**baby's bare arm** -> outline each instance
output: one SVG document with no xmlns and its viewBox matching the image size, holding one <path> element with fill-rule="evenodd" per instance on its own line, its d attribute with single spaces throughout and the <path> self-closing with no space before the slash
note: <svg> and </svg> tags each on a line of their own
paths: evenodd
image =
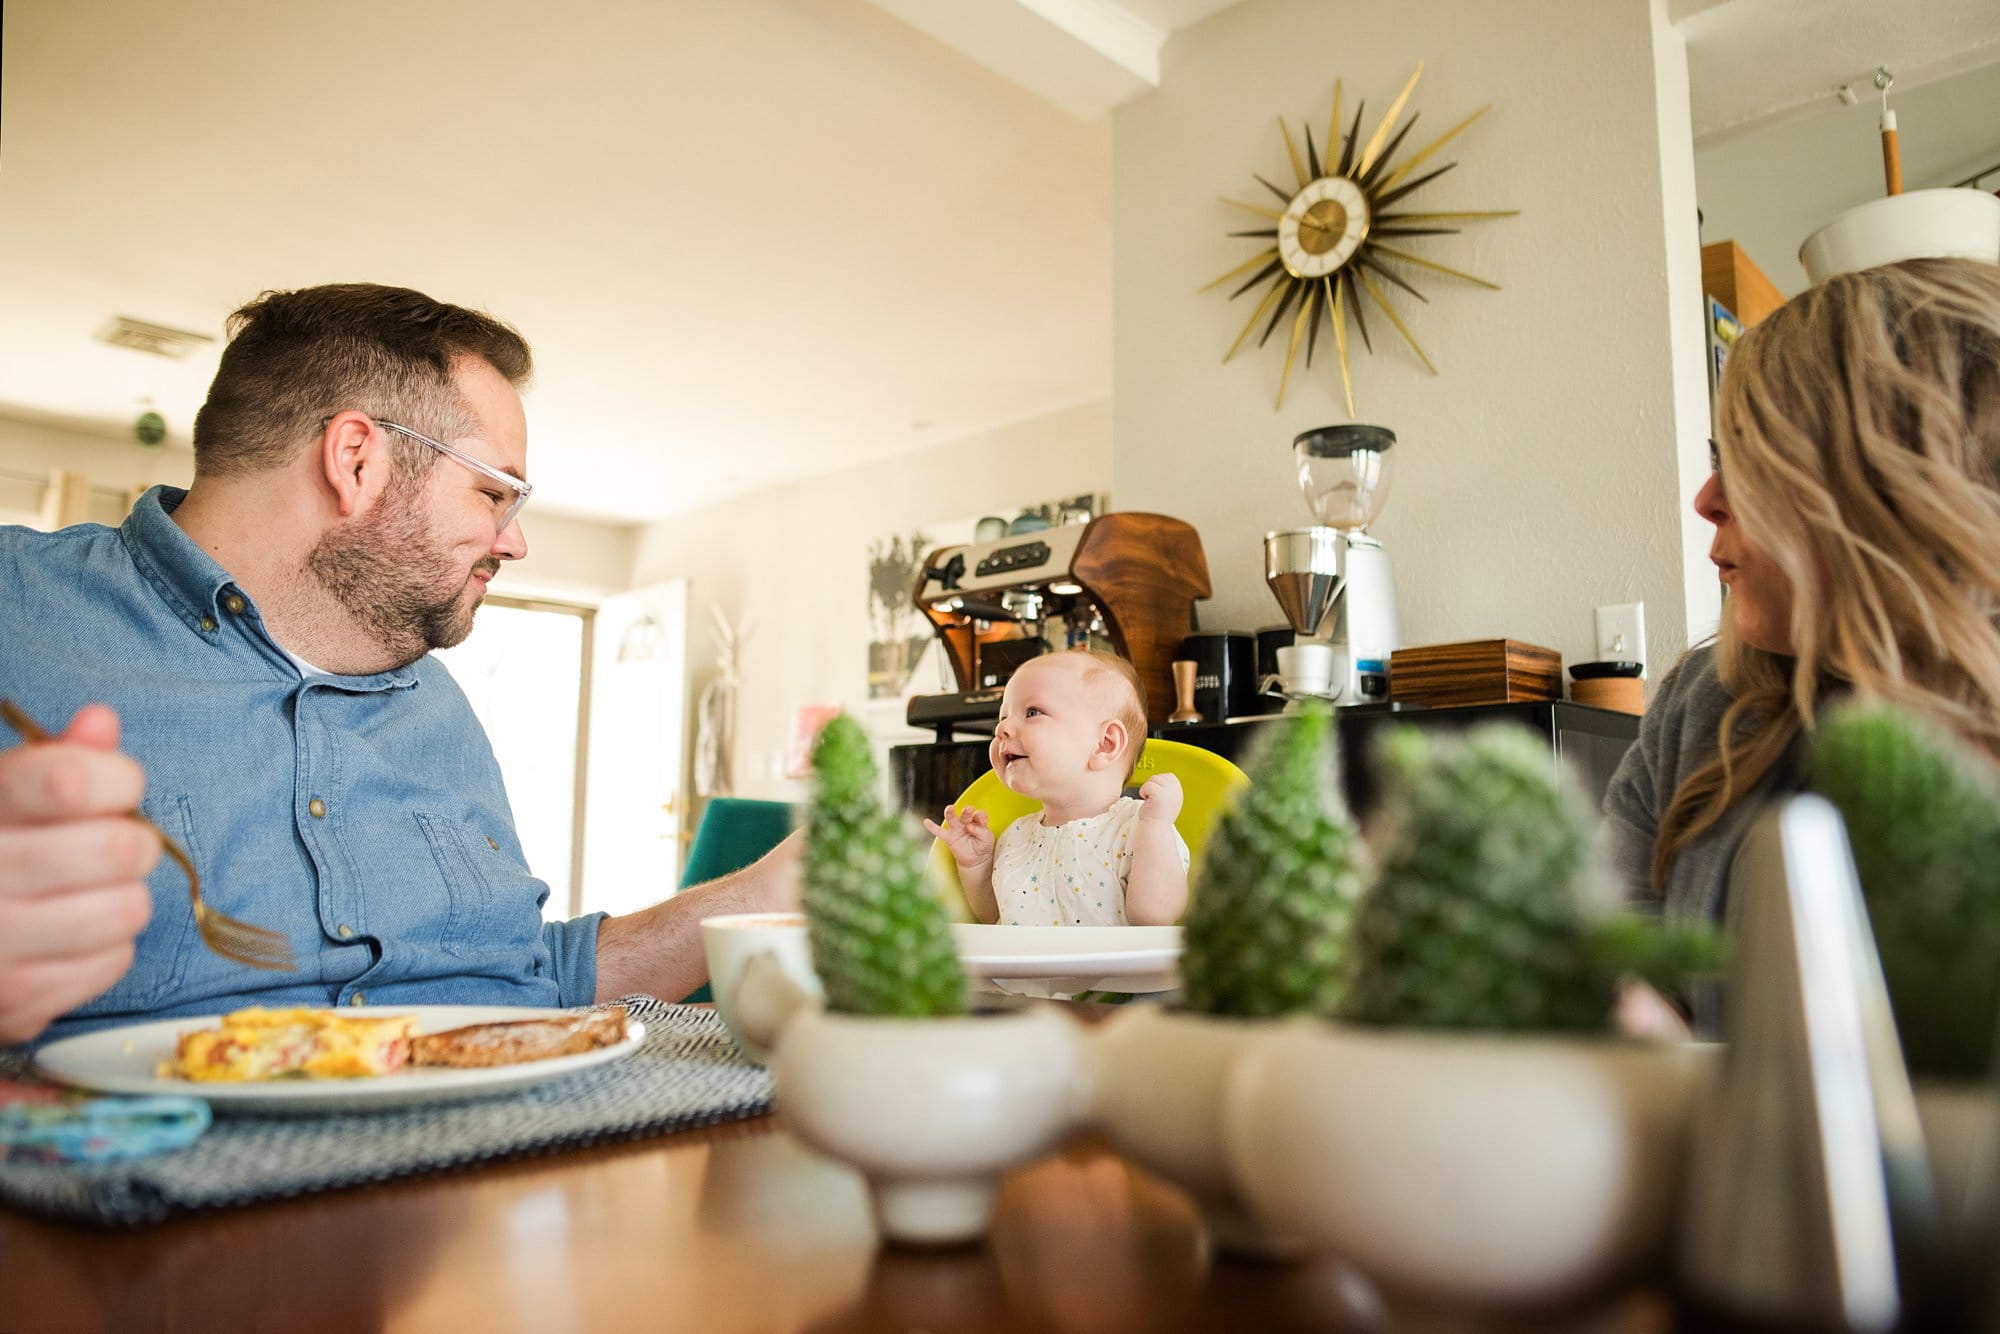
<svg viewBox="0 0 2000 1334">
<path fill-rule="evenodd" d="M 1188 901 L 1188 873 L 1183 866 L 1173 825 L 1169 822 L 1140 820 L 1134 828 L 1131 861 L 1125 889 L 1125 916 L 1130 925 L 1169 925 L 1181 918 Z"/>
<path fill-rule="evenodd" d="M 996 896 L 992 883 L 993 860 L 989 858 L 973 867 L 960 866 L 960 877 L 966 900 L 975 920 L 982 923 L 991 924 L 999 922 L 999 913 Z"/>
<path fill-rule="evenodd" d="M 944 842 L 957 863 L 962 890 L 975 920 L 984 923 L 996 923 L 999 915 L 991 879 L 996 840 L 985 812 L 974 808 L 947 807 L 942 825 L 925 819 L 924 827 Z"/>
</svg>

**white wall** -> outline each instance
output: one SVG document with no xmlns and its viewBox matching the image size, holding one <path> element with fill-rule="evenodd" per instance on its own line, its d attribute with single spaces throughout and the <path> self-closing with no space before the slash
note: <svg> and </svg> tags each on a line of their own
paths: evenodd
<svg viewBox="0 0 2000 1334">
<path fill-rule="evenodd" d="M 1408 208 L 1522 209 L 1521 215 L 1410 243 L 1409 249 L 1502 284 L 1495 293 L 1434 274 L 1411 274 L 1431 304 L 1397 303 L 1442 374 L 1435 380 L 1378 318 L 1374 356 L 1353 347 L 1358 417 L 1398 431 L 1398 477 L 1377 531 L 1392 553 L 1407 644 L 1509 636 L 1556 647 L 1571 662 L 1595 657 L 1593 606 L 1642 599 L 1655 679 L 1694 634 L 1712 628 L 1718 606 L 1703 533 L 1680 518 L 1706 470 L 1706 404 L 1699 325 L 1698 255 L 1683 43 L 1647 0 L 1407 0 L 1394 6 L 1251 0 L 1175 37 L 1165 52 L 1161 90 L 1120 109 L 1114 123 L 1114 494 L 1120 507 L 1177 514 L 1201 530 L 1217 592 L 1203 625 L 1244 629 L 1280 620 L 1261 578 L 1261 534 L 1310 520 L 1294 483 L 1289 442 L 1297 432 L 1346 417 L 1329 348 L 1274 413 L 1283 331 L 1264 350 L 1218 364 L 1254 300 L 1195 289 L 1251 254 L 1254 243 L 1224 235 L 1251 224 L 1216 196 L 1257 197 L 1250 173 L 1289 178 L 1274 117 L 1309 118 L 1323 136 L 1337 76 L 1370 107 L 1365 136 L 1420 59 L 1426 70 L 1409 106 L 1423 115 L 1405 148 L 1424 143 L 1488 101 L 1495 108 L 1435 159 L 1460 165 L 1410 199 Z"/>
<path fill-rule="evenodd" d="M 1705 241 L 1735 240 L 1787 297 L 1807 286 L 1796 254 L 1807 236 L 1846 209 L 1880 196 L 1883 189 L 1878 100 L 1872 95 L 1850 108 L 1830 97 L 1804 115 L 1700 144 L 1694 160 Z M 1946 186 L 2000 163 L 2000 64 L 1993 64 L 1922 86 L 1892 89 L 1906 190 Z M 1998 175 L 1984 183 L 1988 190 L 2000 185 Z M 1874 93 L 1865 80 L 1857 91 Z"/>
<path fill-rule="evenodd" d="M 193 455 L 186 447 L 170 443 L 150 448 L 110 434 L 36 420 L 0 415 L 0 511 L 33 511 L 40 506 L 42 485 L 52 469 L 83 473 L 91 479 L 93 490 L 122 493 L 161 483 L 186 488 L 193 478 Z M 523 514 L 530 552 L 524 560 L 506 565 L 492 587 L 496 593 L 591 602 L 627 588 L 639 529 L 636 525 L 614 524 L 550 513 L 531 505 Z M 118 523 L 123 515 L 110 494 L 101 494 L 92 517 L 101 522 Z"/>
<path fill-rule="evenodd" d="M 529 552 L 522 560 L 505 564 L 491 586 L 493 593 L 527 597 L 545 597 L 593 604 L 603 598 L 627 589 L 642 526 L 575 517 L 538 510 L 532 500 L 521 516 Z"/>
<path fill-rule="evenodd" d="M 797 707 L 808 704 L 859 705 L 866 697 L 869 544 L 881 537 L 968 515 L 1005 513 L 1061 495 L 1106 491 L 1111 475 L 1111 411 L 1108 402 L 1096 402 L 890 460 L 863 466 L 662 521 L 645 529 L 634 566 L 634 587 L 680 576 L 689 579 L 689 718 L 698 693 L 713 678 L 712 607 L 749 630 L 736 726 L 735 775 L 738 795 L 792 800 L 803 787 L 780 776 Z"/>
<path fill-rule="evenodd" d="M 192 477 L 193 459 L 188 449 L 170 443 L 155 447 L 141 446 L 133 439 L 42 420 L 0 415 L 0 510 L 13 514 L 38 511 L 49 474 L 57 470 L 88 475 L 94 490 L 122 494 L 161 483 L 185 487 Z M 117 522 L 124 510 L 107 494 L 96 497 L 92 517 L 105 522 Z"/>
</svg>

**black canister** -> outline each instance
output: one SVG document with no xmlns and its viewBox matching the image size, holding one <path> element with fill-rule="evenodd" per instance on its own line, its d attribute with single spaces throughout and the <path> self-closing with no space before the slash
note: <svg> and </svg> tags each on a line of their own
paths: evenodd
<svg viewBox="0 0 2000 1334">
<path fill-rule="evenodd" d="M 1182 643 L 1178 657 L 1197 663 L 1194 706 L 1205 722 L 1220 722 L 1265 711 L 1258 704 L 1255 640 L 1249 635 L 1237 632 L 1203 632 L 1190 635 Z"/>
</svg>

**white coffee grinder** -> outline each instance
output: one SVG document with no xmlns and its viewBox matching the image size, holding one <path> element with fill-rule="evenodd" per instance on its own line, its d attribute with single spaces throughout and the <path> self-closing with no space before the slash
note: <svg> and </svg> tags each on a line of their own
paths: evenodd
<svg viewBox="0 0 2000 1334">
<path fill-rule="evenodd" d="M 1379 514 L 1388 492 L 1394 432 L 1376 425 L 1346 424 L 1308 430 L 1293 441 L 1299 485 L 1320 526 L 1267 533 L 1264 540 L 1266 580 L 1299 639 L 1277 652 L 1278 690 L 1295 702 L 1316 696 L 1344 705 L 1388 702 L 1389 692 L 1388 657 L 1401 643 L 1389 557 L 1379 541 L 1365 531 Z"/>
</svg>

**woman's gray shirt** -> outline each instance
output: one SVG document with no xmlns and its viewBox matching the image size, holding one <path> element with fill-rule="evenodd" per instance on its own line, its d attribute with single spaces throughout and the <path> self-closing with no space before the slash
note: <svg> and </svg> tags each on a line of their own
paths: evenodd
<svg viewBox="0 0 2000 1334">
<path fill-rule="evenodd" d="M 1633 902 L 1659 904 L 1651 883 L 1651 857 L 1660 819 L 1680 783 L 1718 756 L 1723 715 L 1733 700 L 1718 676 L 1714 646 L 1693 649 L 1662 680 L 1643 716 L 1639 736 L 1615 773 L 1604 798 L 1605 836 L 1613 867 Z M 1750 793 L 1732 804 L 1716 823 L 1681 848 L 1669 870 L 1662 907 L 1669 919 L 1721 922 L 1727 877 L 1738 844 L 1766 803 L 1758 798 L 1789 785 L 1789 766 L 1781 763 Z"/>
</svg>

